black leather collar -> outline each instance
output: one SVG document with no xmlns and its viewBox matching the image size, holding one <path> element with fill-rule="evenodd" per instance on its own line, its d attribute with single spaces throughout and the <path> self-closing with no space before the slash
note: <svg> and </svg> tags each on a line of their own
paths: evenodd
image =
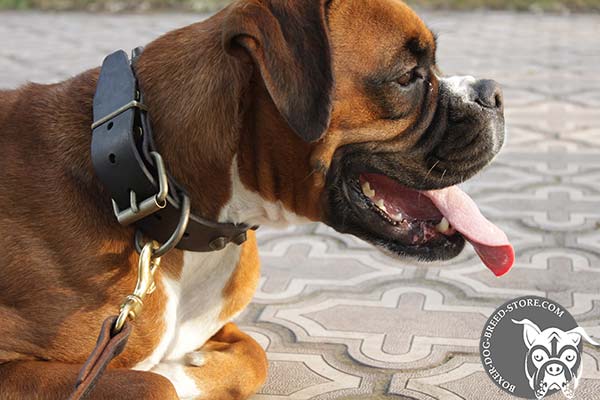
<svg viewBox="0 0 600 400">
<path fill-rule="evenodd" d="M 142 52 L 140 48 L 134 50 L 132 63 L 124 51 L 118 51 L 108 56 L 104 61 L 98 82 L 93 104 L 94 122 L 92 129 L 91 157 L 96 174 L 112 196 L 115 213 L 122 225 L 134 224 L 145 235 L 161 243 L 169 241 L 186 212 L 186 204 L 189 221 L 179 237 L 177 248 L 197 252 L 216 251 L 222 249 L 229 243 L 241 244 L 245 242 L 249 226 L 213 222 L 189 213 L 189 203 L 184 189 L 159 165 L 160 158 L 154 144 L 147 110 L 143 103 L 143 97 L 140 92 L 134 70 L 135 59 Z M 161 186 L 169 186 L 166 198 L 160 195 Z"/>
</svg>

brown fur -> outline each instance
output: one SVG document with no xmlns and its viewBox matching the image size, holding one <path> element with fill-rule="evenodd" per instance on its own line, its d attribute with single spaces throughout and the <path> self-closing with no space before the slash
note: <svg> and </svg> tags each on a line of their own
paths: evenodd
<svg viewBox="0 0 600 400">
<path fill-rule="evenodd" d="M 0 177 L 0 187 L 7 189 L 0 196 L 5 203 L 13 205 L 4 210 L 0 225 L 1 243 L 11 249 L 2 255 L 3 280 L 0 284 L 0 317 L 5 323 L 0 326 L 0 348 L 27 357 L 64 362 L 84 362 L 95 342 L 95 335 L 103 318 L 114 313 L 123 296 L 135 286 L 136 253 L 131 247 L 131 231 L 116 226 L 109 208 L 109 199 L 95 180 L 88 157 L 89 129 L 84 128 L 91 121 L 90 107 L 96 70 L 62 84 L 49 86 L 29 85 L 9 96 L 10 102 L 2 101 L 3 130 L 0 140 L 2 151 L 0 166 L 4 172 Z M 138 320 L 129 348 L 117 364 L 130 367 L 139 357 L 148 357 L 163 328 L 160 316 L 163 296 L 160 286 L 155 295 L 148 299 L 146 307 L 148 318 Z"/>
<path fill-rule="evenodd" d="M 266 378 L 267 370 L 267 360 L 263 349 L 249 336 L 239 330 L 235 324 L 228 323 L 200 349 L 206 361 L 202 367 L 186 367 L 186 371 L 197 381 L 206 398 L 213 400 L 239 400 L 247 398 L 258 390 Z M 207 380 L 206 377 L 213 377 Z"/>
<path fill-rule="evenodd" d="M 231 163 L 237 154 L 242 183 L 269 201 L 281 201 L 288 210 L 317 221 L 324 218 L 321 204 L 324 176 L 336 148 L 350 142 L 391 140 L 415 121 L 418 109 L 402 120 L 381 123 L 381 112 L 356 82 L 392 60 L 384 58 L 390 48 L 402 48 L 413 36 L 433 46 L 431 34 L 411 10 L 395 0 L 334 1 L 327 14 L 322 0 L 240 0 L 233 6 L 203 22 L 171 32 L 148 45 L 138 62 L 137 72 L 154 127 L 156 143 L 172 174 L 189 192 L 195 212 L 213 220 L 231 196 Z M 34 393 L 47 394 L 47 398 L 65 398 L 80 365 L 93 347 L 103 318 L 116 313 L 119 304 L 135 285 L 137 255 L 132 246 L 133 229 L 120 227 L 114 219 L 109 196 L 94 175 L 89 155 L 93 96 L 99 72 L 96 68 L 55 86 L 30 84 L 15 91 L 0 92 L 0 201 L 4 206 L 0 222 L 1 269 L 0 296 L 0 398 L 34 398 Z M 255 342 L 232 325 L 227 325 L 201 349 L 209 354 L 204 367 L 186 367 L 212 399 L 244 398 L 256 391 L 266 375 L 265 355 Z M 177 279 L 182 269 L 182 252 L 174 251 L 163 259 L 156 292 L 147 298 L 142 316 L 137 320 L 126 351 L 112 363 L 113 368 L 129 368 L 152 354 L 164 330 L 165 293 L 160 283 L 161 273 Z M 104 376 L 93 398 L 169 398 L 176 398 L 171 385 L 156 374 L 113 369 Z M 249 303 L 259 275 L 255 236 L 251 234 L 235 273 L 224 290 L 226 305 L 220 318 L 225 322 Z M 374 38 L 355 42 L 355 37 Z"/>
<path fill-rule="evenodd" d="M 244 399 L 257 391 L 266 378 L 267 370 L 267 362 L 264 351 L 253 339 L 239 330 L 235 325 L 230 323 L 226 325 L 200 349 L 205 359 L 205 365 L 198 367 L 191 366 L 185 367 L 186 373 L 193 379 L 197 381 L 205 397 L 212 400 L 231 400 Z M 1 399 L 6 400 L 38 399 L 51 400 L 64 400 L 68 395 L 79 371 L 79 365 L 34 361 L 0 364 Z M 89 400 L 111 399 L 121 399 L 176 400 L 178 397 L 173 386 L 165 377 L 149 372 L 134 371 L 125 369 L 109 369 L 100 380 L 90 395 Z"/>
<path fill-rule="evenodd" d="M 250 302 L 254 294 L 260 275 L 260 262 L 255 231 L 249 231 L 247 241 L 243 246 L 239 261 L 237 266 L 223 290 L 223 298 L 226 300 L 220 315 L 221 320 L 226 321 L 230 320 L 244 309 Z"/>
<path fill-rule="evenodd" d="M 78 365 L 60 363 L 56 362 L 29 361 L 25 362 L 11 363 L 0 365 L 0 381 L 2 385 L 0 396 L 3 400 L 64 400 L 68 398 L 79 371 Z M 177 400 L 178 397 L 173 386 L 168 379 L 156 374 L 149 372 L 134 371 L 125 369 L 113 369 L 106 371 L 88 398 L 90 400 L 112 399 L 129 400 L 141 399 L 154 400 Z"/>
</svg>

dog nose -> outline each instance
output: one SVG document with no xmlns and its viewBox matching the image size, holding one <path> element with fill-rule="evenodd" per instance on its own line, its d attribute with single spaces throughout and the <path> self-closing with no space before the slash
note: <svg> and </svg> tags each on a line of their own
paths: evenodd
<svg viewBox="0 0 600 400">
<path fill-rule="evenodd" d="M 472 87 L 475 92 L 475 97 L 474 101 L 481 105 L 483 107 L 493 109 L 503 109 L 503 93 L 501 88 L 499 84 L 492 80 L 483 80 L 479 80 L 474 83 Z"/>
<path fill-rule="evenodd" d="M 555 363 L 553 363 L 548 365 L 547 364 L 546 371 L 547 373 L 553 376 L 556 376 L 562 373 L 563 371 L 563 366 L 559 364 Z"/>
</svg>

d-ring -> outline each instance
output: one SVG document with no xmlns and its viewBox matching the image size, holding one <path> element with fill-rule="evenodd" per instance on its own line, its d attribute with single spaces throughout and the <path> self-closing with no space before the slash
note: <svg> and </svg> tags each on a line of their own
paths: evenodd
<svg viewBox="0 0 600 400">
<path fill-rule="evenodd" d="M 190 200 L 188 196 L 182 193 L 182 201 L 180 218 L 177 226 L 169 239 L 158 248 L 157 250 L 153 251 L 153 258 L 160 258 L 177 246 L 183 237 L 188 226 L 191 210 Z M 142 240 L 142 232 L 138 229 L 135 234 L 135 239 L 134 241 L 137 252 L 141 253 L 144 244 Z"/>
</svg>

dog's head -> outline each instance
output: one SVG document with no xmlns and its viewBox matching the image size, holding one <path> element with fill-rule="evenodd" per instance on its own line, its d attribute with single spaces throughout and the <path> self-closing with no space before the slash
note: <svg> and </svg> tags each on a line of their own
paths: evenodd
<svg viewBox="0 0 600 400">
<path fill-rule="evenodd" d="M 549 392 L 560 390 L 568 398 L 572 398 L 582 372 L 580 346 L 581 339 L 585 338 L 589 343 L 596 344 L 581 327 L 565 332 L 557 328 L 548 328 L 543 331 L 534 323 L 527 319 L 520 321 L 513 320 L 513 323 L 523 325 L 523 340 L 528 350 L 525 361 L 525 369 L 530 386 L 538 399 L 545 397 Z"/>
<path fill-rule="evenodd" d="M 442 78 L 436 66 L 436 38 L 416 14 L 400 0 L 241 0 L 230 8 L 225 22 L 224 45 L 230 54 L 253 65 L 257 89 L 250 94 L 254 107 L 245 120 L 246 131 L 238 158 L 241 181 L 270 202 L 282 202 L 288 210 L 310 219 L 323 221 L 339 231 L 353 234 L 397 255 L 408 255 L 430 260 L 452 258 L 462 250 L 466 238 L 474 244 L 483 261 L 500 276 L 512 265 L 512 251 L 504 234 L 481 216 L 475 205 L 456 185 L 473 176 L 491 161 L 503 145 L 505 134 L 502 93 L 496 82 L 468 77 Z"/>
</svg>

